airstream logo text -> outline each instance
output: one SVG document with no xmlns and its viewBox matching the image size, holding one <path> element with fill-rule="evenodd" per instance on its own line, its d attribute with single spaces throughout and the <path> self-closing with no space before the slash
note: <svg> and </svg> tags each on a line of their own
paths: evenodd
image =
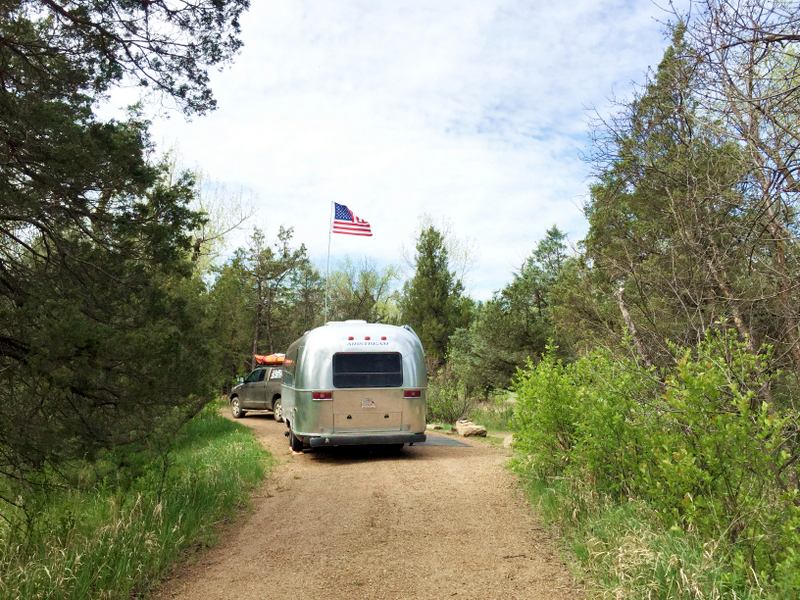
<svg viewBox="0 0 800 600">
<path fill-rule="evenodd" d="M 367 341 L 363 340 L 359 341 L 356 340 L 352 341 L 347 341 L 345 345 L 347 347 L 352 347 L 375 346 L 388 346 L 390 342 L 386 341 Z"/>
</svg>

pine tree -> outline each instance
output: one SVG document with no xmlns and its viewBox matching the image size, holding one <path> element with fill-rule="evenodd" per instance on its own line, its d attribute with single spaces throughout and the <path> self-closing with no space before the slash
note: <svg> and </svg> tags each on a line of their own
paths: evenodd
<svg viewBox="0 0 800 600">
<path fill-rule="evenodd" d="M 414 277 L 403 288 L 402 309 L 403 320 L 413 328 L 420 337 L 427 356 L 438 364 L 443 363 L 446 357 L 450 337 L 457 328 L 465 326 L 469 322 L 471 302 L 463 296 L 463 286 L 450 269 L 447 250 L 441 233 L 431 225 L 421 232 L 416 247 L 415 265 L 416 269 Z"/>
</svg>

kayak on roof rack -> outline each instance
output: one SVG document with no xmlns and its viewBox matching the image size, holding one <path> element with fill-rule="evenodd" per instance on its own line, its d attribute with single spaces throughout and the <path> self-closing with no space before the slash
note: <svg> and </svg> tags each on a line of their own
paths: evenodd
<svg viewBox="0 0 800 600">
<path fill-rule="evenodd" d="M 256 362 L 261 365 L 274 365 L 283 364 L 285 355 L 281 353 L 276 353 L 268 355 L 254 355 Z"/>
</svg>

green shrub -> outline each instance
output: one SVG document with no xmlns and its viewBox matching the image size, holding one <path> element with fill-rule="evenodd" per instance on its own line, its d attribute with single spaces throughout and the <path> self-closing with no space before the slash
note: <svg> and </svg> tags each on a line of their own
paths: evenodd
<svg viewBox="0 0 800 600">
<path fill-rule="evenodd" d="M 513 429 L 517 433 L 515 445 L 521 456 L 530 461 L 537 471 L 545 475 L 561 474 L 569 462 L 572 454 L 579 415 L 580 391 L 571 366 L 566 366 L 555 355 L 555 349 L 550 345 L 546 353 L 535 368 L 529 358 L 525 370 L 518 370 L 513 389 L 517 396 L 517 404 L 513 419 Z"/>
<path fill-rule="evenodd" d="M 449 367 L 444 367 L 430 378 L 427 394 L 427 422 L 447 423 L 452 424 L 458 420 L 469 416 L 474 404 L 472 400 L 466 396 L 465 390 Z"/>
<path fill-rule="evenodd" d="M 733 580 L 748 580 L 754 585 L 766 584 L 793 596 L 800 594 L 800 555 L 800 513 L 794 461 L 797 452 L 792 415 L 770 399 L 769 347 L 755 356 L 731 333 L 713 333 L 693 350 L 675 350 L 676 367 L 662 377 L 626 358 L 600 350 L 568 366 L 555 359 L 551 349 L 538 365 L 519 372 L 515 384 L 518 400 L 514 423 L 520 456 L 515 464 L 531 477 L 558 477 L 590 487 L 592 492 L 579 494 L 580 498 L 598 497 L 622 504 L 631 499 L 644 502 L 664 527 L 697 537 L 701 545 L 714 543 L 719 560 L 726 561 Z M 583 512 L 585 501 L 574 503 L 575 515 Z"/>
</svg>

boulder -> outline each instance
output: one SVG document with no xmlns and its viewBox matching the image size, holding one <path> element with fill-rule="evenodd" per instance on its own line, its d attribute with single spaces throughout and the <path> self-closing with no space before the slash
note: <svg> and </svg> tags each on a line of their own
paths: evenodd
<svg viewBox="0 0 800 600">
<path fill-rule="evenodd" d="M 503 443 L 503 447 L 506 448 L 510 448 L 513 443 L 514 439 L 514 438 L 513 434 L 510 434 L 504 438 Z"/>
<path fill-rule="evenodd" d="M 465 437 L 471 437 L 475 436 L 480 437 L 486 437 L 487 431 L 485 427 L 480 425 L 476 425 L 474 422 L 466 420 L 460 420 L 456 422 L 456 429 L 459 435 Z"/>
</svg>

